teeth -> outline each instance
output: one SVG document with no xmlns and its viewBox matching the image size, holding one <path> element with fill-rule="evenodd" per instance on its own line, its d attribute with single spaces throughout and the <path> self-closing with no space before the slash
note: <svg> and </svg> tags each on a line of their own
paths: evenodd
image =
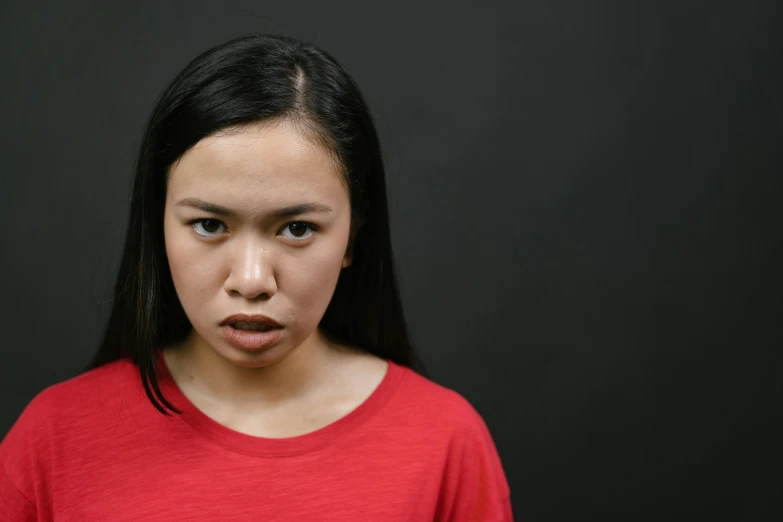
<svg viewBox="0 0 783 522">
<path fill-rule="evenodd" d="M 232 324 L 234 327 L 241 330 L 256 331 L 267 331 L 272 329 L 273 327 L 270 325 L 262 323 L 255 323 L 237 322 Z"/>
</svg>

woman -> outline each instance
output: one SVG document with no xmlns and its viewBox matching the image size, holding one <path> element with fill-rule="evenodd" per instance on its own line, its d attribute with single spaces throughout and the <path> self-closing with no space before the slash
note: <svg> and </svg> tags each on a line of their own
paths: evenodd
<svg viewBox="0 0 783 522">
<path fill-rule="evenodd" d="M 389 231 L 384 171 L 377 134 L 363 98 L 353 80 L 331 56 L 309 44 L 280 36 L 253 36 L 230 41 L 200 55 L 177 76 L 159 100 L 148 123 L 137 163 L 125 248 L 105 337 L 87 372 L 43 391 L 31 402 L 0 445 L 0 520 L 133 521 L 229 520 L 472 521 L 511 521 L 508 485 L 495 448 L 483 420 L 464 398 L 418 374 L 396 284 Z"/>
</svg>

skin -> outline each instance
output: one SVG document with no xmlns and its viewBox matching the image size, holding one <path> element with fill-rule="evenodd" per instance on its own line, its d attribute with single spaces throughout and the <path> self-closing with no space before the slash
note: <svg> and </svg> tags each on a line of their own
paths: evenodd
<svg viewBox="0 0 783 522">
<path fill-rule="evenodd" d="M 318 326 L 334 292 L 341 270 L 350 266 L 350 198 L 342 173 L 331 154 L 287 119 L 237 127 L 203 139 L 181 157 L 170 169 L 164 215 L 164 232 L 167 256 L 177 294 L 194 329 L 184 343 L 164 349 L 164 357 L 174 380 L 195 406 L 218 422 L 243 433 L 268 437 L 296 436 L 313 431 L 339 419 L 367 399 L 386 374 L 387 362 L 354 347 L 337 345 L 327 340 Z M 244 351 L 225 341 L 219 322 L 234 313 L 263 314 L 284 325 L 279 343 L 261 351 Z M 273 216 L 273 210 L 307 203 L 329 208 L 286 217 Z M 230 210 L 230 216 L 197 208 L 195 199 Z"/>
</svg>

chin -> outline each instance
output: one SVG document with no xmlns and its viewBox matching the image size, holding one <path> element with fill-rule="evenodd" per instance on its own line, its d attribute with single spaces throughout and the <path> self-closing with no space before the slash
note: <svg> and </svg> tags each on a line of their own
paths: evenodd
<svg viewBox="0 0 783 522">
<path fill-rule="evenodd" d="M 241 367 L 250 368 L 259 368 L 271 366 L 285 359 L 291 351 L 286 349 L 281 350 L 276 346 L 268 349 L 255 351 L 247 351 L 232 347 L 228 347 L 226 351 L 220 350 L 218 354 L 231 363 Z"/>
<path fill-rule="evenodd" d="M 269 360 L 265 358 L 258 358 L 260 359 L 242 360 L 232 359 L 229 361 L 239 367 L 248 368 L 263 368 L 272 366 L 280 361 L 277 360 Z"/>
</svg>

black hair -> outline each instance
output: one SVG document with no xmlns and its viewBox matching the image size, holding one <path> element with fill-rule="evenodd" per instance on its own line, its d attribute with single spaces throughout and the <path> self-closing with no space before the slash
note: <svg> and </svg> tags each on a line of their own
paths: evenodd
<svg viewBox="0 0 783 522">
<path fill-rule="evenodd" d="M 164 244 L 163 219 L 169 167 L 200 140 L 229 127 L 275 119 L 292 118 L 336 158 L 348 185 L 351 205 L 351 265 L 342 270 L 332 298 L 319 325 L 329 339 L 359 347 L 378 356 L 426 373 L 410 342 L 397 283 L 389 227 L 384 165 L 379 140 L 369 109 L 355 81 L 334 58 L 311 43 L 280 35 L 254 35 L 233 39 L 203 52 L 182 70 L 160 96 L 147 123 L 137 159 L 131 194 L 129 221 L 110 314 L 99 346 L 87 369 L 92 369 L 119 359 L 129 359 L 138 367 L 145 392 L 155 407 L 164 414 L 178 411 L 162 394 L 155 363 L 163 346 L 184 341 L 192 328 L 175 291 Z"/>
</svg>

